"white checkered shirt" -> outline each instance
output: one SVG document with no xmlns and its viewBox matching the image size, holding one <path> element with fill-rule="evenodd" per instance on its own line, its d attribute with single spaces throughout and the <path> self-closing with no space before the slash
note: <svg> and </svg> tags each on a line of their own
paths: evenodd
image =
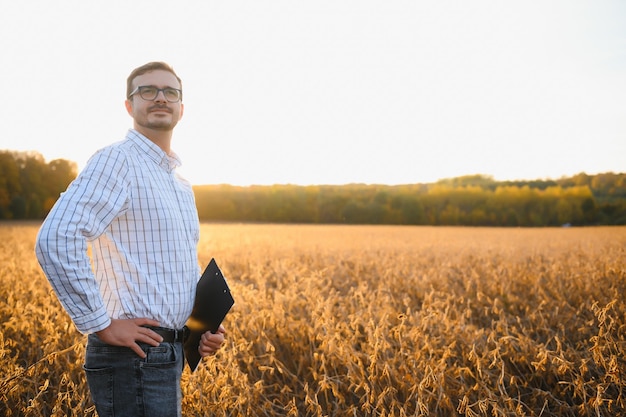
<svg viewBox="0 0 626 417">
<path fill-rule="evenodd" d="M 199 238 L 199 222 L 191 185 L 174 171 L 181 163 L 176 155 L 169 156 L 150 140 L 131 129 L 124 140 L 98 151 L 89 161 L 84 169 L 61 196 L 42 225 L 37 238 L 36 255 L 57 296 L 81 333 L 92 333 L 106 328 L 112 319 L 145 317 L 157 320 L 164 327 L 181 328 L 191 313 L 195 295 L 195 287 L 200 275 L 197 253 L 197 245 Z M 87 250 L 90 242 L 92 252 L 93 270 Z"/>
</svg>

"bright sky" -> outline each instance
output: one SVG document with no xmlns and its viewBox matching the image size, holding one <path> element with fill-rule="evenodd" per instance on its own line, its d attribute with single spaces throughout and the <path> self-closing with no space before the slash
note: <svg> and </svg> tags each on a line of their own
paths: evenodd
<svg viewBox="0 0 626 417">
<path fill-rule="evenodd" d="M 96 149 L 122 139 L 132 123 L 123 106 L 126 78 L 132 69 L 154 59 L 170 62 L 183 80 L 185 115 L 174 132 L 173 148 L 183 159 L 182 173 L 195 184 L 336 184 L 359 183 L 395 184 L 418 183 L 471 174 L 493 175 L 497 180 L 558 178 L 579 173 L 626 172 L 626 1 L 539 0 L 535 1 L 270 0 L 222 1 L 111 0 L 106 2 L 30 0 L 0 0 L 0 51 L 2 83 L 0 149 L 40 151 L 47 160 L 61 158 L 76 161 L 81 168 Z"/>
</svg>

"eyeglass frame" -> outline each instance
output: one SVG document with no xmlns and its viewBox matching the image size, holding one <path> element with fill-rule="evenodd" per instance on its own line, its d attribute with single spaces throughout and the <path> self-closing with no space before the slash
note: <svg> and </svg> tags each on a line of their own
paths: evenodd
<svg viewBox="0 0 626 417">
<path fill-rule="evenodd" d="M 162 91 L 164 97 L 167 102 L 172 103 L 176 103 L 182 101 L 182 91 L 183 90 L 171 87 L 159 88 L 155 86 L 151 85 L 143 85 L 141 86 L 137 86 L 128 96 L 128 100 L 134 95 L 138 93 L 142 99 L 149 101 L 154 101 L 159 95 Z M 156 89 L 156 94 L 154 98 L 150 100 L 144 98 L 141 94 L 141 88 L 152 88 Z M 167 97 L 165 93 L 166 90 L 172 90 L 177 91 L 178 95 L 178 99 L 175 101 L 170 101 Z"/>
</svg>

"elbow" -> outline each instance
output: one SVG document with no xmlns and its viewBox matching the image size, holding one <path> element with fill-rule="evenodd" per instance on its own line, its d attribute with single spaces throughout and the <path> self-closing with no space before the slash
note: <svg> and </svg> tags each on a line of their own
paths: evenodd
<svg viewBox="0 0 626 417">
<path fill-rule="evenodd" d="M 35 254 L 38 261 L 42 266 L 49 263 L 52 255 L 58 251 L 58 238 L 54 234 L 52 230 L 48 228 L 45 223 L 40 229 L 37 235 L 35 245 Z"/>
<path fill-rule="evenodd" d="M 49 241 L 43 232 L 45 230 L 41 229 L 36 239 L 35 246 L 35 253 L 36 257 L 40 264 L 44 264 L 45 262 L 46 255 L 50 250 L 49 245 L 50 247 Z"/>
</svg>

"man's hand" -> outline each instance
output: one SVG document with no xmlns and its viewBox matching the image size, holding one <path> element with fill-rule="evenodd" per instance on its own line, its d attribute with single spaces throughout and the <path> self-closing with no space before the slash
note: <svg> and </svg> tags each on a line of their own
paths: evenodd
<svg viewBox="0 0 626 417">
<path fill-rule="evenodd" d="M 198 350 L 201 356 L 205 357 L 216 353 L 217 351 L 222 345 L 224 343 L 226 332 L 225 328 L 221 324 L 217 332 L 218 333 L 205 332 L 201 337 L 201 338 Z"/>
<path fill-rule="evenodd" d="M 146 354 L 136 342 L 142 342 L 156 347 L 162 342 L 163 338 L 155 332 L 143 326 L 159 326 L 159 322 L 145 318 L 138 318 L 136 319 L 112 319 L 110 325 L 106 328 L 96 333 L 100 340 L 108 344 L 116 346 L 125 346 L 131 348 L 140 358 L 145 358 Z"/>
</svg>

